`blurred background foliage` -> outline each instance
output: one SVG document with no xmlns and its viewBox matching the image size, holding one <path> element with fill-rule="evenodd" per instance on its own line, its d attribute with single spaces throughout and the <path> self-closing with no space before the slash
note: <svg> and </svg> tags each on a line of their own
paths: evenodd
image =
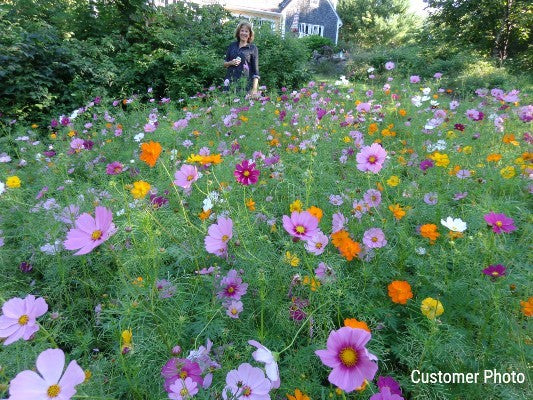
<svg viewBox="0 0 533 400">
<path fill-rule="evenodd" d="M 44 122 L 53 114 L 70 112 L 92 96 L 124 97 L 137 93 L 145 93 L 150 86 L 158 97 L 185 98 L 214 85 L 220 85 L 225 77 L 221 60 L 230 41 L 237 21 L 219 5 L 204 6 L 183 2 L 166 7 L 156 7 L 143 0 L 6 0 L 0 6 L 0 112 L 2 117 Z M 430 11 L 425 19 L 408 12 L 409 0 L 340 0 L 337 8 L 343 22 L 338 46 L 321 37 L 294 38 L 290 33 L 283 38 L 267 29 L 259 29 L 256 39 L 260 52 L 261 84 L 275 90 L 285 87 L 296 88 L 317 73 L 326 76 L 346 75 L 353 80 L 367 79 L 367 68 L 381 66 L 389 60 L 404 64 L 404 70 L 422 76 L 431 76 L 436 72 L 444 73 L 443 84 L 468 92 L 482 86 L 530 84 L 533 61 L 531 47 L 533 7 L 527 0 L 425 0 Z M 330 56 L 341 51 L 346 55 L 341 64 Z M 319 63 L 312 57 L 318 53 L 327 56 Z"/>
</svg>

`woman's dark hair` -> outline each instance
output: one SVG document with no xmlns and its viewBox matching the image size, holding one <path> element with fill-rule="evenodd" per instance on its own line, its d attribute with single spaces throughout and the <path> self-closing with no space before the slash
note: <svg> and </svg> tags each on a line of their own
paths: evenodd
<svg viewBox="0 0 533 400">
<path fill-rule="evenodd" d="M 245 27 L 246 28 L 249 30 L 250 34 L 248 38 L 248 43 L 251 43 L 254 39 L 254 32 L 252 26 L 249 22 L 244 21 L 240 23 L 239 24 L 236 29 L 235 33 L 235 37 L 238 42 L 240 39 L 240 35 L 239 35 L 241 28 Z"/>
</svg>

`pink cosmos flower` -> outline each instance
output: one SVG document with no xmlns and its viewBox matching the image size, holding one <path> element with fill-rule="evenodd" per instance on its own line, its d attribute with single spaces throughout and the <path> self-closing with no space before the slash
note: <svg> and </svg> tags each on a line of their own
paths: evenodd
<svg viewBox="0 0 533 400">
<path fill-rule="evenodd" d="M 307 211 L 300 212 L 296 211 L 293 211 L 290 217 L 285 215 L 283 217 L 283 226 L 286 231 L 292 236 L 306 241 L 309 240 L 319 231 L 318 226 L 318 219 L 311 214 Z"/>
<path fill-rule="evenodd" d="M 204 238 L 205 247 L 207 252 L 219 256 L 225 256 L 227 253 L 227 242 L 231 239 L 233 234 L 232 230 L 233 224 L 231 218 L 218 217 L 217 223 L 211 225 L 208 229 L 208 235 Z"/>
<path fill-rule="evenodd" d="M 319 255 L 323 253 L 329 241 L 327 236 L 319 230 L 313 237 L 306 242 L 305 245 L 306 250 L 315 255 Z"/>
<path fill-rule="evenodd" d="M 99 205 L 95 210 L 95 215 L 94 219 L 89 213 L 84 213 L 78 217 L 75 223 L 75 228 L 71 228 L 67 234 L 67 238 L 63 243 L 66 250 L 80 250 L 73 255 L 83 255 L 89 253 L 116 233 L 116 228 L 112 221 L 112 211 Z"/>
<path fill-rule="evenodd" d="M 420 76 L 416 75 L 414 75 L 410 77 L 410 83 L 419 83 L 420 81 Z"/>
<path fill-rule="evenodd" d="M 21 371 L 10 383 L 9 390 L 10 400 L 46 400 L 50 399 L 65 400 L 71 399 L 76 393 L 75 387 L 85 381 L 85 373 L 75 360 L 71 361 L 68 365 L 64 374 L 62 374 L 65 363 L 65 357 L 64 352 L 60 349 L 49 349 L 41 352 L 36 361 L 36 366 L 39 373 L 29 370 Z"/>
<path fill-rule="evenodd" d="M 243 283 L 242 278 L 238 274 L 236 270 L 232 269 L 228 273 L 220 282 L 220 286 L 221 290 L 217 293 L 217 297 L 220 298 L 235 300 L 235 301 L 240 300 L 243 295 L 246 294 L 248 285 L 247 283 Z"/>
<path fill-rule="evenodd" d="M 188 126 L 188 122 L 190 122 L 186 119 L 181 119 L 175 122 L 174 121 L 173 128 L 174 130 L 178 131 Z"/>
<path fill-rule="evenodd" d="M 514 220 L 508 217 L 504 214 L 500 214 L 491 212 L 485 215 L 484 218 L 488 225 L 492 227 L 493 232 L 497 234 L 504 233 L 509 233 L 514 231 L 518 228 L 514 224 Z"/>
<path fill-rule="evenodd" d="M 237 319 L 239 318 L 239 314 L 243 311 L 243 303 L 240 301 L 232 301 L 226 305 L 226 313 L 230 318 Z"/>
<path fill-rule="evenodd" d="M 404 398 L 400 395 L 391 392 L 390 388 L 388 387 L 382 387 L 379 392 L 371 396 L 369 400 L 404 400 Z"/>
<path fill-rule="evenodd" d="M 185 189 L 189 189 L 194 182 L 198 180 L 198 172 L 196 166 L 192 166 L 187 164 L 183 164 L 178 172 L 176 170 L 174 177 L 175 177 L 174 184 Z"/>
<path fill-rule="evenodd" d="M 109 175 L 116 175 L 122 172 L 124 168 L 123 164 L 117 161 L 107 164 L 106 169 L 106 173 Z"/>
<path fill-rule="evenodd" d="M 327 349 L 314 351 L 325 365 L 333 368 L 328 377 L 329 382 L 339 387 L 346 392 L 350 392 L 361 386 L 365 380 L 373 380 L 378 368 L 375 362 L 378 359 L 365 348 L 366 343 L 371 339 L 371 334 L 363 329 L 343 327 L 336 331 L 332 331 L 329 336 L 327 342 Z"/>
<path fill-rule="evenodd" d="M 378 228 L 371 228 L 364 232 L 363 239 L 363 243 L 369 248 L 379 248 L 383 247 L 388 243 L 382 230 Z"/>
<path fill-rule="evenodd" d="M 347 220 L 341 212 L 337 212 L 339 213 L 334 213 L 332 217 L 332 233 L 335 233 L 343 229 L 345 224 L 346 224 Z"/>
<path fill-rule="evenodd" d="M 23 299 L 19 298 L 13 298 L 5 302 L 2 307 L 2 311 L 3 315 L 0 316 L 0 338 L 7 338 L 4 343 L 4 347 L 20 339 L 29 340 L 39 329 L 35 319 L 46 313 L 48 309 L 48 305 L 42 297 L 36 298 L 32 294 Z"/>
<path fill-rule="evenodd" d="M 244 363 L 239 366 L 237 370 L 231 370 L 226 377 L 226 386 L 223 391 L 222 396 L 224 400 L 270 400 L 269 392 L 271 388 L 271 382 L 265 377 L 264 373 L 260 368 L 254 367 L 247 363 Z"/>
<path fill-rule="evenodd" d="M 177 382 L 177 380 L 189 378 L 193 380 L 199 386 L 203 386 L 203 378 L 201 377 L 202 371 L 198 363 L 187 360 L 189 359 L 172 358 L 162 367 L 161 374 L 165 379 L 164 387 L 167 392 L 171 392 L 171 385 Z"/>
<path fill-rule="evenodd" d="M 375 189 L 369 189 L 364 195 L 363 197 L 364 201 L 368 206 L 369 207 L 377 207 L 380 205 L 382 200 L 382 196 L 380 191 Z"/>
<path fill-rule="evenodd" d="M 177 379 L 174 384 L 169 387 L 170 391 L 168 395 L 170 399 L 177 400 L 184 400 L 192 398 L 196 394 L 198 393 L 198 384 L 189 377 L 184 378 L 186 379 Z"/>
<path fill-rule="evenodd" d="M 71 150 L 75 152 L 79 152 L 85 149 L 84 145 L 85 141 L 83 139 L 79 138 L 75 138 L 71 141 L 70 146 Z"/>
<path fill-rule="evenodd" d="M 242 184 L 245 185 L 255 184 L 258 180 L 259 174 L 260 176 L 260 171 L 255 169 L 256 164 L 251 162 L 250 164 L 248 160 L 244 160 L 241 164 L 237 164 L 235 168 L 234 175 L 237 181 Z"/>
<path fill-rule="evenodd" d="M 387 70 L 391 70 L 395 68 L 395 64 L 391 61 L 388 61 L 385 65 L 385 69 Z"/>
<path fill-rule="evenodd" d="M 356 155 L 357 167 L 360 171 L 366 172 L 369 171 L 374 173 L 378 173 L 382 168 L 386 158 L 387 152 L 378 143 L 374 143 L 370 146 L 363 146 L 360 152 Z"/>
<path fill-rule="evenodd" d="M 362 112 L 366 113 L 370 112 L 371 108 L 371 104 L 370 103 L 362 102 L 357 105 L 356 109 L 358 112 Z"/>
</svg>

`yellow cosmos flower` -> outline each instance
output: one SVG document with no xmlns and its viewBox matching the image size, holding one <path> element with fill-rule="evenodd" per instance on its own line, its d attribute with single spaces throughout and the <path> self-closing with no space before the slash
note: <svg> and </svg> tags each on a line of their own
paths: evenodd
<svg viewBox="0 0 533 400">
<path fill-rule="evenodd" d="M 303 207 L 302 202 L 298 199 L 291 203 L 290 206 L 290 212 L 296 211 L 301 212 Z"/>
<path fill-rule="evenodd" d="M 296 267 L 300 264 L 300 260 L 298 256 L 288 251 L 285 253 L 284 260 L 285 262 L 290 265 L 294 267 Z"/>
<path fill-rule="evenodd" d="M 150 184 L 146 182 L 141 180 L 142 181 L 137 181 L 133 183 L 133 187 L 130 191 L 134 198 L 139 199 L 144 198 L 148 193 L 151 187 L 151 185 Z"/>
<path fill-rule="evenodd" d="M 501 176 L 505 179 L 509 179 L 515 176 L 516 174 L 515 168 L 513 166 L 509 166 L 500 170 L 500 172 Z"/>
<path fill-rule="evenodd" d="M 397 186 L 400 182 L 399 176 L 393 175 L 386 181 L 389 186 L 393 187 Z"/>
<path fill-rule="evenodd" d="M 444 312 L 444 308 L 441 302 L 438 300 L 428 297 L 422 301 L 421 308 L 421 312 L 429 319 L 433 320 Z"/>
<path fill-rule="evenodd" d="M 444 153 L 442 153 L 436 152 L 429 156 L 434 162 L 435 160 L 435 165 L 438 167 L 446 167 L 449 165 L 450 161 L 448 155 Z"/>
<path fill-rule="evenodd" d="M 21 184 L 21 181 L 19 177 L 17 176 L 9 176 L 6 181 L 6 186 L 9 188 L 20 188 Z"/>
</svg>

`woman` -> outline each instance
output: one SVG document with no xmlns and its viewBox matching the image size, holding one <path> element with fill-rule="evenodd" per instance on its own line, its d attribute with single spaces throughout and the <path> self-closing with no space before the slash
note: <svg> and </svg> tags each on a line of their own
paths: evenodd
<svg viewBox="0 0 533 400">
<path fill-rule="evenodd" d="M 247 22 L 241 22 L 237 27 L 235 34 L 236 42 L 231 43 L 227 51 L 223 67 L 227 68 L 226 82 L 236 82 L 242 77 L 247 78 L 247 83 L 246 90 L 254 97 L 258 97 L 258 82 L 259 78 L 258 55 L 258 47 L 251 43 L 254 38 L 254 33 L 251 24 Z"/>
</svg>

